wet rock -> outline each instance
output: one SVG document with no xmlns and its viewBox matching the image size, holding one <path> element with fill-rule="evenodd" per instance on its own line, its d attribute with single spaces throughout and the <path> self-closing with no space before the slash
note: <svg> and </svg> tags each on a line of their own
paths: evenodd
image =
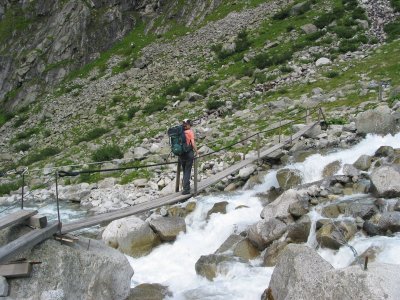
<svg viewBox="0 0 400 300">
<path fill-rule="evenodd" d="M 285 223 L 275 218 L 272 218 L 268 220 L 263 220 L 249 227 L 248 232 L 248 237 L 251 242 L 261 251 L 270 245 L 273 241 L 278 239 L 286 232 L 287 226 Z"/>
<path fill-rule="evenodd" d="M 150 284 L 146 283 L 145 284 L 141 284 L 131 289 L 129 297 L 125 300 L 162 300 L 168 297 L 172 297 L 173 295 L 171 291 L 169 291 L 168 287 L 157 283 Z"/>
<path fill-rule="evenodd" d="M 307 197 L 306 199 L 302 199 L 294 203 L 291 203 L 288 210 L 291 215 L 296 218 L 300 217 L 308 213 L 309 211 L 309 205 Z"/>
<path fill-rule="evenodd" d="M 301 184 L 302 181 L 301 172 L 297 170 L 293 169 L 282 169 L 277 172 L 276 177 L 279 184 L 282 189 L 287 190 Z"/>
<path fill-rule="evenodd" d="M 382 146 L 378 148 L 374 155 L 376 157 L 387 157 L 391 156 L 395 154 L 393 147 L 389 146 Z"/>
<path fill-rule="evenodd" d="M 159 237 L 163 241 L 174 241 L 179 233 L 186 232 L 186 226 L 185 219 L 181 217 L 162 217 L 151 220 L 149 224 L 153 230 Z"/>
<path fill-rule="evenodd" d="M 286 241 L 282 241 L 276 240 L 267 248 L 265 252 L 263 261 L 265 266 L 270 267 L 275 266 L 278 260 L 280 255 L 285 248 L 288 244 L 288 242 Z"/>
<path fill-rule="evenodd" d="M 195 269 L 197 274 L 206 278 L 211 281 L 218 275 L 218 269 L 220 266 L 230 262 L 236 261 L 235 259 L 231 257 L 226 255 L 221 255 L 211 254 L 209 255 L 202 255 L 196 263 L 195 265 Z"/>
<path fill-rule="evenodd" d="M 331 204 L 327 206 L 325 206 L 322 210 L 322 214 L 324 217 L 331 218 L 337 218 L 341 213 L 339 208 L 337 204 Z"/>
<path fill-rule="evenodd" d="M 233 251 L 233 255 L 242 259 L 246 261 L 248 261 L 255 258 L 259 256 L 260 254 L 259 250 L 255 247 L 253 245 L 248 239 L 243 239 L 235 245 Z"/>
<path fill-rule="evenodd" d="M 372 163 L 373 159 L 371 156 L 367 155 L 361 155 L 357 160 L 357 161 L 353 163 L 353 166 L 358 169 L 364 171 L 370 170 L 369 169 Z"/>
<path fill-rule="evenodd" d="M 157 236 L 150 227 L 149 224 L 134 216 L 129 217 L 113 221 L 106 227 L 102 235 L 102 238 L 105 243 L 113 248 L 117 249 L 124 253 L 134 257 L 139 257 L 148 254 L 154 246 L 159 245 L 159 240 Z"/>
<path fill-rule="evenodd" d="M 393 209 L 395 210 L 393 211 L 397 211 L 400 212 L 400 200 L 398 200 L 395 205 Z"/>
<path fill-rule="evenodd" d="M 356 203 L 352 202 L 351 204 L 350 202 L 346 210 L 346 215 L 349 215 L 355 217 L 353 218 L 359 217 L 363 219 L 363 220 L 367 220 L 369 219 L 378 212 L 378 210 L 376 206 L 372 203 Z"/>
<path fill-rule="evenodd" d="M 296 223 L 289 224 L 287 231 L 288 232 L 287 237 L 291 242 L 298 243 L 303 243 L 307 242 L 311 227 L 311 221 L 309 215 L 305 215 L 299 219 Z"/>
<path fill-rule="evenodd" d="M 269 204 L 262 210 L 261 214 L 261 218 L 268 220 L 268 219 L 276 217 L 282 219 L 290 219 L 290 215 L 289 210 L 290 205 L 299 201 L 306 192 L 304 191 L 297 191 L 293 189 L 286 191 L 282 194 L 273 202 Z"/>
<path fill-rule="evenodd" d="M 239 177 L 243 179 L 248 179 L 252 173 L 256 170 L 256 166 L 254 165 L 249 165 L 243 168 L 239 171 Z"/>
<path fill-rule="evenodd" d="M 363 230 L 370 236 L 383 235 L 384 233 L 382 229 L 381 231 L 381 228 L 372 222 L 368 220 L 363 223 Z"/>
<path fill-rule="evenodd" d="M 232 250 L 234 246 L 244 239 L 245 238 L 240 235 L 236 234 L 231 234 L 223 243 L 215 252 L 215 254 L 218 254 L 223 253 L 227 251 Z"/>
<path fill-rule="evenodd" d="M 172 206 L 174 207 L 169 207 L 167 210 L 167 215 L 171 217 L 187 217 L 185 216 L 189 213 L 188 212 L 185 208 L 178 206 Z"/>
<path fill-rule="evenodd" d="M 211 209 L 211 210 L 208 211 L 207 215 L 207 219 L 209 219 L 211 215 L 215 213 L 226 214 L 226 208 L 228 204 L 228 202 L 226 201 L 221 202 L 215 203 Z"/>
<path fill-rule="evenodd" d="M 374 194 L 379 197 L 384 197 L 391 198 L 400 196 L 400 165 L 391 165 L 389 166 L 384 166 L 374 169 L 370 177 L 371 179 L 371 188 Z"/>
<path fill-rule="evenodd" d="M 400 231 L 400 212 L 396 211 L 392 212 L 388 212 L 382 213 L 382 214 L 379 220 L 378 225 L 381 230 L 385 231 L 398 232 Z"/>
<path fill-rule="evenodd" d="M 372 245 L 369 248 L 359 255 L 358 259 L 355 259 L 352 263 L 351 265 L 361 265 L 363 268 L 366 257 L 368 257 L 368 263 L 371 263 L 375 261 L 378 254 L 379 255 L 382 251 L 382 250 L 380 247 Z"/>
<path fill-rule="evenodd" d="M 303 245 L 289 244 L 281 254 L 275 267 L 268 287 L 270 296 L 268 299 L 282 300 L 285 299 L 316 299 L 313 294 L 306 297 L 303 295 L 309 286 L 319 281 L 321 275 L 333 269 L 331 265 L 319 256 L 317 252 L 308 246 Z M 319 299 L 326 299 L 324 296 Z"/>
<path fill-rule="evenodd" d="M 344 164 L 343 169 L 343 174 L 349 176 L 353 177 L 355 176 L 359 176 L 360 174 L 360 170 L 353 166 L 354 165 L 348 164 Z"/>
<path fill-rule="evenodd" d="M 9 285 L 5 277 L 1 276 L 0 277 L 0 297 L 4 297 L 8 296 L 9 290 Z"/>
<path fill-rule="evenodd" d="M 319 244 L 323 247 L 330 248 L 336 250 L 340 248 L 344 242 L 348 242 L 352 238 L 356 232 L 357 228 L 354 222 L 346 220 L 345 221 L 333 222 L 323 225 L 317 232 L 317 240 Z"/>
<path fill-rule="evenodd" d="M 325 166 L 325 168 L 323 170 L 323 177 L 328 177 L 332 176 L 338 172 L 340 170 L 341 166 L 341 161 L 337 160 L 337 161 L 332 162 Z"/>
</svg>

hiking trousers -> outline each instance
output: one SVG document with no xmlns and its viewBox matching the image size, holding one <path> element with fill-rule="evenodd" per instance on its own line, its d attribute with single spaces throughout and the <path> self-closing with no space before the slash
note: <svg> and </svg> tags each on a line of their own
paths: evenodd
<svg viewBox="0 0 400 300">
<path fill-rule="evenodd" d="M 193 165 L 194 157 L 194 152 L 195 151 L 191 150 L 190 151 L 185 153 L 180 156 L 179 157 L 179 161 L 181 165 L 183 173 L 183 191 L 189 192 L 190 190 L 190 184 L 191 170 Z"/>
</svg>

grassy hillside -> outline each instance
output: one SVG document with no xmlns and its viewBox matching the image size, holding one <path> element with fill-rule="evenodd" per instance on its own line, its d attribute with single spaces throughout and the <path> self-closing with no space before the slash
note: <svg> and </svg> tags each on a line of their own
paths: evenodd
<svg viewBox="0 0 400 300">
<path fill-rule="evenodd" d="M 121 157 L 129 150 L 142 144 L 145 139 L 161 138 L 170 124 L 185 117 L 195 119 L 221 108 L 221 117 L 209 126 L 219 127 L 222 141 L 212 146 L 216 148 L 225 146 L 238 138 L 237 127 L 251 131 L 264 128 L 278 118 L 288 118 L 304 97 L 309 98 L 317 87 L 322 89 L 325 95 L 336 95 L 331 101 L 321 102 L 331 123 L 347 123 L 354 117 L 354 113 L 377 105 L 377 87 L 365 88 L 370 81 L 390 80 L 392 88 L 400 85 L 400 66 L 398 62 L 400 47 L 399 19 L 385 26 L 388 38 L 382 45 L 369 30 L 373 21 L 368 18 L 366 12 L 355 0 L 297 1 L 274 12 L 272 16 L 248 25 L 220 42 L 211 42 L 198 49 L 210 55 L 184 55 L 196 50 L 180 49 L 184 53 L 176 59 L 180 62 L 187 62 L 196 67 L 196 75 L 186 76 L 173 69 L 172 54 L 164 53 L 154 58 L 162 72 L 155 77 L 152 86 L 149 78 L 138 79 L 130 78 L 130 70 L 150 46 L 160 44 L 176 47 L 208 26 L 226 18 L 234 11 L 239 12 L 255 8 L 266 1 L 252 0 L 243 4 L 236 1 L 225 1 L 215 10 L 189 28 L 161 17 L 152 26 L 148 33 L 144 22 L 110 50 L 101 54 L 99 58 L 76 72 L 72 73 L 49 95 L 45 96 L 37 103 L 11 116 L 0 112 L 0 125 L 9 127 L 12 133 L 7 145 L 8 151 L 22 151 L 17 161 L 3 165 L 2 170 L 19 166 L 43 167 L 47 164 L 59 165 L 108 160 Z M 68 117 L 69 129 L 55 133 L 49 129 L 56 118 L 41 113 L 54 101 L 78 101 L 92 85 L 109 80 L 119 81 L 118 85 L 98 99 L 96 108 L 88 113 L 83 106 L 81 114 Z M 282 111 L 271 114 L 266 104 L 284 98 L 290 99 L 294 104 Z M 245 109 L 258 110 L 252 119 L 234 113 Z M 148 173 L 135 172 L 121 180 L 126 183 L 140 176 L 152 176 Z M 315 68 L 315 62 L 322 57 L 330 59 L 332 64 Z M 202 100 L 187 102 L 188 93 L 195 93 L 202 96 Z M 313 23 L 317 30 L 311 33 L 305 33 L 302 26 Z M 391 105 L 399 99 L 398 95 L 387 95 L 386 99 Z M 167 25 L 169 29 L 161 35 L 157 34 L 157 27 Z M 40 122 L 30 123 L 30 117 L 41 114 Z M 83 180 L 96 181 L 101 179 L 100 174 Z M 398 11 L 398 1 L 392 0 L 393 8 Z M 252 96 L 244 97 L 237 96 L 249 92 Z M 337 108 L 355 108 L 347 112 Z M 239 147 L 240 152 L 252 150 Z M 225 109 L 229 102 L 233 108 Z M 181 105 L 172 107 L 179 100 Z"/>
</svg>

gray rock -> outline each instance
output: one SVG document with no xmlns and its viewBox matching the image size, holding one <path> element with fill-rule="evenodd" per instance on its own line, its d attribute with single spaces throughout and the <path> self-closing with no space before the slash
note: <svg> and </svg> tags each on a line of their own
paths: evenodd
<svg viewBox="0 0 400 300">
<path fill-rule="evenodd" d="M 249 227 L 248 232 L 247 230 L 249 240 L 261 251 L 270 245 L 273 241 L 278 239 L 286 232 L 287 226 L 284 222 L 274 218 L 267 220 L 263 220 Z"/>
<path fill-rule="evenodd" d="M 381 230 L 386 231 L 390 230 L 392 232 L 399 232 L 400 230 L 400 212 L 396 211 L 392 212 L 386 212 L 382 214 L 379 220 L 378 225 L 378 226 Z"/>
<path fill-rule="evenodd" d="M 326 272 L 330 271 L 334 268 L 330 264 L 321 258 L 316 251 L 309 247 L 303 245 L 289 244 L 281 254 L 272 275 L 269 285 L 268 292 L 271 296 L 268 299 L 282 300 L 287 299 L 316 299 L 314 296 L 304 297 L 305 292 L 309 286 L 320 281 L 320 276 Z M 318 299 L 327 299 L 325 296 Z"/>
<path fill-rule="evenodd" d="M 256 169 L 256 166 L 252 164 L 251 164 L 247 166 L 241 169 L 240 169 L 239 173 L 239 177 L 243 179 L 247 179 L 251 176 L 250 175 L 254 173 Z"/>
<path fill-rule="evenodd" d="M 375 204 L 371 203 L 366 203 L 352 202 L 351 204 L 350 202 L 346 209 L 346 215 L 351 216 L 355 218 L 359 217 L 363 219 L 363 220 L 367 220 L 371 218 L 374 215 L 379 212 Z"/>
<path fill-rule="evenodd" d="M 263 262 L 265 266 L 270 267 L 275 266 L 282 252 L 288 244 L 287 241 L 282 241 L 276 240 L 267 248 L 264 255 Z"/>
<path fill-rule="evenodd" d="M 233 255 L 242 259 L 245 261 L 248 261 L 255 258 L 259 256 L 260 254 L 259 250 L 247 239 L 243 239 L 235 245 L 234 246 L 233 251 Z"/>
<path fill-rule="evenodd" d="M 371 156 L 367 155 L 361 155 L 357 160 L 357 161 L 353 163 L 353 166 L 360 170 L 365 171 L 369 170 L 370 167 L 372 163 L 373 159 Z"/>
<path fill-rule="evenodd" d="M 310 24 L 306 24 L 302 26 L 301 25 L 301 30 L 306 34 L 310 34 L 318 31 L 318 29 L 314 24 L 308 23 Z"/>
<path fill-rule="evenodd" d="M 80 240 L 71 246 L 63 245 L 56 241 L 48 240 L 35 247 L 23 255 L 29 260 L 41 261 L 42 265 L 35 267 L 30 278 L 19 278 L 12 279 L 12 289 L 10 289 L 10 298 L 15 299 L 42 299 L 41 296 L 45 299 L 57 299 L 57 296 L 64 295 L 63 299 L 81 299 L 83 294 L 89 299 L 125 299 L 128 297 L 130 288 L 130 281 L 133 271 L 128 261 L 124 255 L 117 251 L 104 245 L 101 241 L 91 240 L 90 241 L 81 237 Z M 57 290 L 53 289 L 57 286 Z"/>
<path fill-rule="evenodd" d="M 5 277 L 1 276 L 0 277 L 0 297 L 4 297 L 8 296 L 9 290 L 9 285 Z"/>
<path fill-rule="evenodd" d="M 54 290 L 44 291 L 41 293 L 40 300 L 64 300 L 65 298 L 65 294 L 63 290 L 61 289 L 56 289 L 58 290 Z"/>
<path fill-rule="evenodd" d="M 219 202 L 214 204 L 212 208 L 207 212 L 207 219 L 209 219 L 211 215 L 211 214 L 218 213 L 222 214 L 226 214 L 226 207 L 228 204 L 227 200 L 222 202 Z"/>
<path fill-rule="evenodd" d="M 149 224 L 153 230 L 159 237 L 163 241 L 174 241 L 180 232 L 186 232 L 186 226 L 185 219 L 181 217 L 162 217 L 151 220 Z"/>
<path fill-rule="evenodd" d="M 218 266 L 234 261 L 236 260 L 226 255 L 220 255 L 212 254 L 210 255 L 204 255 L 199 258 L 195 265 L 195 269 L 197 274 L 206 278 L 209 280 L 213 280 L 218 274 Z"/>
<path fill-rule="evenodd" d="M 145 222 L 135 216 L 129 217 L 113 221 L 106 227 L 102 235 L 102 238 L 105 243 L 113 248 L 117 249 L 124 253 L 134 257 L 139 257 L 148 254 L 154 246 L 156 246 L 159 242 L 157 235 L 153 232 L 148 223 Z"/>
<path fill-rule="evenodd" d="M 293 223 L 289 225 L 287 230 L 288 232 L 287 237 L 291 242 L 298 243 L 303 243 L 307 242 L 311 227 L 311 221 L 309 215 L 305 215 L 295 222 L 297 223 Z"/>
<path fill-rule="evenodd" d="M 341 166 L 341 161 L 337 160 L 338 161 L 334 161 L 325 166 L 325 167 L 323 170 L 323 178 L 332 176 L 335 174 L 340 170 Z"/>
<path fill-rule="evenodd" d="M 162 300 L 168 297 L 172 297 L 173 295 L 171 291 L 169 291 L 168 287 L 155 283 L 151 284 L 145 283 L 146 284 L 141 284 L 131 289 L 129 297 L 125 300 Z"/>
<path fill-rule="evenodd" d="M 299 170 L 291 169 L 281 169 L 277 172 L 276 177 L 279 184 L 282 189 L 287 190 L 301 184 L 302 180 L 301 173 Z"/>
<path fill-rule="evenodd" d="M 334 249 L 339 249 L 343 243 L 347 242 L 353 237 L 356 232 L 357 228 L 354 222 L 347 220 L 343 221 L 336 221 L 328 223 L 322 226 L 317 232 L 317 240 L 319 244 L 323 247 Z"/>
<path fill-rule="evenodd" d="M 286 191 L 282 194 L 274 201 L 266 206 L 261 213 L 261 218 L 266 219 L 266 220 L 272 218 L 276 217 L 282 219 L 286 219 L 290 217 L 289 208 L 291 204 L 297 202 L 302 196 L 304 192 L 291 189 L 291 190 Z"/>
<path fill-rule="evenodd" d="M 386 106 L 378 106 L 377 108 L 363 112 L 357 115 L 356 120 L 356 125 L 358 133 L 364 134 L 371 133 L 381 134 L 385 135 L 390 133 L 394 133 L 396 130 L 396 124 L 395 119 L 391 112 L 390 108 Z"/>
<path fill-rule="evenodd" d="M 387 146 L 382 146 L 378 148 L 374 155 L 376 157 L 388 157 L 395 154 L 393 147 Z"/>
<path fill-rule="evenodd" d="M 388 197 L 388 198 L 400 196 L 400 165 L 391 165 L 389 166 L 385 166 L 374 169 L 370 177 L 371 181 L 372 189 L 373 193 L 379 197 Z"/>
<path fill-rule="evenodd" d="M 357 168 L 350 164 L 345 164 L 343 167 L 343 174 L 348 176 L 352 176 L 352 177 L 360 175 L 360 170 L 357 169 Z"/>
<path fill-rule="evenodd" d="M 309 206 L 308 199 L 303 199 L 305 200 L 300 199 L 299 201 L 292 203 L 289 206 L 288 212 L 294 217 L 297 218 L 302 216 L 308 213 L 309 211 Z"/>
<path fill-rule="evenodd" d="M 149 150 L 142 147 L 138 147 L 134 149 L 133 156 L 135 159 L 140 160 L 144 159 L 150 152 Z"/>
<path fill-rule="evenodd" d="M 227 251 L 232 250 L 234 246 L 244 239 L 245 238 L 237 234 L 231 234 L 224 242 L 215 252 L 215 254 L 218 254 L 223 253 Z"/>
<path fill-rule="evenodd" d="M 315 63 L 315 64 L 317 67 L 325 65 L 329 65 L 333 62 L 330 59 L 323 57 L 319 58 Z"/>
</svg>

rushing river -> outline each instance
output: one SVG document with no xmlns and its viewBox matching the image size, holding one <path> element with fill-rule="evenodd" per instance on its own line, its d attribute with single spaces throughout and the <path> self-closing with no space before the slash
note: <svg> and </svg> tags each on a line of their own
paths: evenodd
<svg viewBox="0 0 400 300">
<path fill-rule="evenodd" d="M 260 213 L 262 209 L 261 201 L 255 196 L 260 192 L 264 192 L 273 186 L 278 186 L 276 179 L 276 171 L 271 171 L 265 177 L 264 183 L 252 189 L 235 193 L 213 195 L 196 197 L 197 206 L 195 211 L 186 217 L 187 233 L 181 233 L 173 243 L 160 245 L 145 257 L 136 259 L 128 257 L 135 273 L 131 283 L 132 287 L 142 283 L 159 283 L 168 287 L 173 293 L 172 299 L 258 299 L 267 287 L 274 268 L 262 267 L 262 257 L 246 263 L 231 263 L 211 282 L 195 273 L 195 264 L 201 255 L 213 254 L 225 240 L 233 233 L 238 233 L 244 230 L 247 225 L 253 224 L 260 220 Z M 382 137 L 371 135 L 352 148 L 325 155 L 316 154 L 309 157 L 302 163 L 297 163 L 289 166 L 302 171 L 304 184 L 321 179 L 323 169 L 327 164 L 340 159 L 342 164 L 355 162 L 361 154 L 373 155 L 380 146 L 387 145 L 396 148 L 400 148 L 400 134 Z M 366 237 L 358 234 L 349 244 L 353 246 L 359 254 L 371 246 L 379 246 L 382 250 L 376 257 L 377 261 L 389 263 L 400 264 L 400 234 L 392 237 Z M 343 246 L 337 251 L 326 249 L 318 249 L 319 253 L 336 268 L 347 267 L 354 259 L 353 252 L 347 247 Z M 212 214 L 209 220 L 206 220 L 208 212 L 214 204 L 225 200 L 229 203 L 226 214 Z M 314 225 L 307 243 L 311 246 L 316 246 Z M 321 217 L 317 211 L 311 211 L 310 216 L 314 222 Z M 361 195 L 353 195 L 345 200 L 360 199 Z M 244 204 L 247 208 L 234 209 Z"/>
</svg>

